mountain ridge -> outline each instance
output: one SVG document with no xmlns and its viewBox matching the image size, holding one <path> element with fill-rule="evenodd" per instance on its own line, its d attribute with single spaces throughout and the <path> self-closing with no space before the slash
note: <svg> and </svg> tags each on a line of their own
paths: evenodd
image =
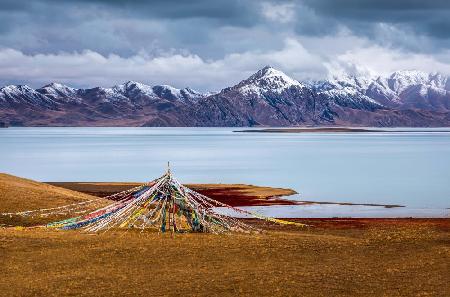
<svg viewBox="0 0 450 297">
<path fill-rule="evenodd" d="M 428 73 L 417 71 L 397 71 L 387 76 L 369 77 L 362 77 L 343 75 L 320 81 L 311 82 L 299 81 L 272 67 L 266 66 L 247 78 L 232 86 L 215 93 L 201 93 L 189 88 L 178 89 L 168 85 L 159 85 L 151 86 L 133 81 L 128 81 L 109 88 L 99 87 L 78 89 L 54 82 L 37 89 L 33 89 L 25 85 L 11 85 L 0 88 L 0 121 L 15 126 L 204 126 L 290 126 L 313 125 L 380 126 L 450 126 L 450 79 L 438 73 Z"/>
</svg>

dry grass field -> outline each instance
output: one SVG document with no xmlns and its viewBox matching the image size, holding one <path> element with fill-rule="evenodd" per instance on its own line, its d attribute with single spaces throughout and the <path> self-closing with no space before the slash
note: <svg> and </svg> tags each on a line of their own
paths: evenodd
<svg viewBox="0 0 450 297">
<path fill-rule="evenodd" d="M 83 201 L 84 200 L 92 199 L 93 197 L 82 193 L 42 183 L 27 179 L 21 178 L 8 174 L 0 173 L 0 212 L 6 212 L 21 211 L 30 209 L 59 206 Z"/>
<path fill-rule="evenodd" d="M 11 228 L 0 229 L 0 295 L 7 296 L 243 296 L 450 296 L 450 220 L 382 220 L 359 222 L 322 222 L 315 220 L 315 227 L 307 229 L 280 229 L 254 235 L 239 234 L 227 235 L 193 234 L 178 235 L 116 231 L 99 235 L 83 234 L 77 231 L 49 231 L 41 229 L 15 230 Z"/>
<path fill-rule="evenodd" d="M 312 227 L 302 228 L 290 226 L 260 225 L 267 231 L 260 234 L 233 234 L 223 235 L 201 234 L 181 234 L 175 235 L 147 232 L 116 230 L 104 234 L 92 235 L 76 231 L 60 231 L 35 228 L 0 227 L 0 296 L 246 296 L 450 296 L 450 219 L 311 219 L 299 221 L 308 223 Z M 2 174 L 0 209 L 5 210 L 47 206 L 93 198 L 86 195 Z"/>
<path fill-rule="evenodd" d="M 8 174 L 0 173 L 0 213 L 7 212 L 16 212 L 36 209 L 56 207 L 98 198 L 83 193 L 70 190 L 14 176 Z M 25 218 L 16 216 L 10 217 L 0 216 L 0 226 L 5 225 L 16 225 L 29 226 L 54 221 L 62 218 L 58 216 L 50 216 L 46 218 L 35 218 L 27 217 Z M 111 202 L 106 201 L 99 201 L 94 206 L 98 207 Z"/>
</svg>

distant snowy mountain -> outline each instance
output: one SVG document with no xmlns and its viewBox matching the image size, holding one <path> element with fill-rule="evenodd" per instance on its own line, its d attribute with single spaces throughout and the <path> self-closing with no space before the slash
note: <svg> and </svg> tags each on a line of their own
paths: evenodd
<svg viewBox="0 0 450 297">
<path fill-rule="evenodd" d="M 237 84 L 214 93 L 203 94 L 189 88 L 178 89 L 168 85 L 149 86 L 138 82 L 131 81 L 108 88 L 98 87 L 87 89 L 76 89 L 57 83 L 52 83 L 36 90 L 24 85 L 11 85 L 0 88 L 0 121 L 16 125 L 33 126 L 37 125 L 64 126 L 94 126 L 99 125 L 116 126 L 254 126 L 258 125 L 275 126 L 315 125 L 384 126 L 450 126 L 450 79 L 437 73 L 430 74 L 418 71 L 397 71 L 388 76 L 372 77 L 359 77 L 344 75 L 333 77 L 327 80 L 311 82 L 300 82 L 269 65 Z"/>
<path fill-rule="evenodd" d="M 310 83 L 319 93 L 336 99 L 340 98 L 345 101 L 356 97 L 356 101 L 367 100 L 386 108 L 409 109 L 421 109 L 435 111 L 448 111 L 450 106 L 449 101 L 450 80 L 448 78 L 436 73 L 430 74 L 418 71 L 397 71 L 386 77 L 381 76 L 373 78 L 361 77 L 343 76 L 324 81 Z"/>
<path fill-rule="evenodd" d="M 292 87 L 297 88 L 302 88 L 305 86 L 297 81 L 291 78 L 282 72 L 273 68 L 269 66 L 266 66 L 248 78 L 249 79 L 244 80 L 234 87 L 243 95 L 256 95 L 261 96 L 269 92 L 274 93 L 281 93 L 286 90 Z"/>
<path fill-rule="evenodd" d="M 370 84 L 366 91 L 367 95 L 388 107 L 404 109 L 420 109 L 438 111 L 448 111 L 450 108 L 450 79 L 439 74 L 429 74 L 418 71 L 396 71 L 388 77 L 379 77 Z"/>
<path fill-rule="evenodd" d="M 82 98 L 79 97 L 78 90 L 58 83 L 52 83 L 43 87 L 35 90 L 42 95 L 43 95 L 57 103 L 63 104 L 70 103 L 78 104 L 82 103 Z"/>
<path fill-rule="evenodd" d="M 0 107 L 11 107 L 20 108 L 21 106 L 49 108 L 50 109 L 56 106 L 56 102 L 55 102 L 50 98 L 25 85 L 11 85 L 0 88 Z"/>
</svg>

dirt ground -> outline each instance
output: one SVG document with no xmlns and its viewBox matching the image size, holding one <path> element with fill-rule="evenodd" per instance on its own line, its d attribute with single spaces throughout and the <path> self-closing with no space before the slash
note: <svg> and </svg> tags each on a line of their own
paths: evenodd
<svg viewBox="0 0 450 297">
<path fill-rule="evenodd" d="M 244 296 L 446 296 L 450 296 L 450 219 L 416 220 L 407 219 L 397 220 L 307 220 L 313 227 L 300 229 L 293 227 L 274 227 L 262 234 L 235 234 L 231 235 L 187 234 L 178 235 L 116 231 L 99 235 L 90 235 L 74 231 L 50 231 L 42 229 L 17 230 L 13 228 L 0 228 L 0 296 Z"/>
</svg>

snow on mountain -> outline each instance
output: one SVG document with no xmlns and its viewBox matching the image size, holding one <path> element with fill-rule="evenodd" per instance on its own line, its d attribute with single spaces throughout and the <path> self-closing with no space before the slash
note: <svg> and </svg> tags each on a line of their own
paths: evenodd
<svg viewBox="0 0 450 297">
<path fill-rule="evenodd" d="M 446 77 L 436 73 L 429 74 L 421 71 L 397 71 L 387 76 L 371 77 L 358 77 L 343 75 L 323 81 L 309 83 L 318 93 L 329 97 L 338 98 L 342 102 L 346 100 L 368 100 L 385 107 L 425 108 L 426 109 L 438 109 L 442 108 L 438 101 L 444 101 L 444 107 L 448 102 L 450 81 Z M 432 100 L 433 104 L 428 101 Z"/>
<path fill-rule="evenodd" d="M 173 100 L 177 100 L 182 102 L 189 101 L 195 101 L 201 98 L 206 97 L 205 95 L 190 88 L 178 89 L 173 87 L 169 85 L 157 85 L 152 88 L 154 93 L 156 94 L 161 98 L 173 101 Z"/>
<path fill-rule="evenodd" d="M 183 97 L 184 98 L 193 101 L 203 98 L 210 95 L 209 93 L 205 94 L 201 93 L 188 87 L 183 89 L 182 90 L 181 88 L 180 93 Z"/>
<path fill-rule="evenodd" d="M 26 85 L 8 85 L 0 89 L 0 101 L 3 106 L 7 106 L 24 104 L 31 106 L 39 106 L 47 108 L 53 108 L 56 104 L 52 99 L 47 97 L 43 95 Z"/>
<path fill-rule="evenodd" d="M 365 94 L 370 97 L 375 99 L 378 102 L 386 106 L 390 106 L 393 104 L 400 104 L 400 100 L 397 93 L 393 90 L 389 88 L 388 82 L 386 78 L 379 77 L 371 83 L 365 91 Z"/>
<path fill-rule="evenodd" d="M 281 93 L 285 90 L 293 86 L 300 87 L 304 87 L 304 85 L 296 80 L 291 78 L 281 71 L 275 69 L 270 66 L 266 66 L 251 76 L 247 79 L 243 81 L 236 86 L 240 93 L 245 95 L 252 94 L 261 95 L 268 92 Z"/>
<path fill-rule="evenodd" d="M 59 83 L 52 83 L 38 89 L 35 91 L 53 100 L 59 102 L 63 102 L 67 103 L 72 102 L 80 103 L 81 101 L 77 93 L 78 90 Z"/>
<path fill-rule="evenodd" d="M 117 85 L 110 88 L 98 87 L 87 89 L 75 89 L 59 83 L 51 83 L 35 90 L 25 85 L 10 85 L 0 88 L 0 100 L 1 106 L 9 106 L 12 104 L 22 104 L 40 106 L 46 108 L 60 104 L 64 104 L 75 103 L 80 104 L 87 100 L 101 103 L 124 104 L 143 104 L 162 99 L 186 103 L 195 101 L 207 96 L 190 88 L 178 89 L 168 85 L 149 86 L 144 84 L 132 81 L 129 81 L 123 84 Z"/>
<path fill-rule="evenodd" d="M 450 93 L 448 90 L 449 82 L 449 78 L 437 73 L 427 73 L 419 71 L 404 71 L 397 71 L 386 77 L 379 77 L 370 84 L 366 91 L 366 95 L 389 107 L 414 108 L 432 110 L 446 109 L 450 101 Z"/>
<path fill-rule="evenodd" d="M 158 95 L 158 97 L 169 100 L 178 100 L 183 98 L 181 94 L 180 89 L 178 89 L 168 85 L 157 85 L 152 88 L 154 93 Z"/>
<path fill-rule="evenodd" d="M 153 91 L 152 87 L 149 86 L 144 84 L 132 81 L 129 81 L 123 84 L 114 86 L 112 90 L 118 93 L 128 97 L 139 96 L 146 96 L 152 98 L 153 98 L 157 97 L 155 93 Z"/>
<path fill-rule="evenodd" d="M 326 98 L 341 106 L 344 106 L 359 109 L 367 109 L 372 110 L 378 108 L 382 108 L 384 105 L 366 95 L 361 89 L 354 86 L 344 85 L 344 86 L 339 84 L 337 87 L 319 91 L 317 94 Z"/>
<path fill-rule="evenodd" d="M 105 103 L 109 103 L 128 102 L 129 100 L 130 99 L 123 94 L 117 89 L 113 87 L 111 88 L 97 87 L 95 88 L 82 90 L 81 93 L 87 97 L 96 98 L 94 99 L 100 100 L 100 101 Z"/>
<path fill-rule="evenodd" d="M 283 126 L 309 124 L 366 124 L 386 126 L 395 125 L 439 125 L 450 121 L 450 80 L 445 76 L 435 73 L 430 74 L 418 71 L 397 71 L 387 76 L 371 77 L 341 74 L 322 81 L 299 82 L 277 69 L 267 66 L 234 86 L 226 88 L 219 92 L 203 94 L 189 88 L 180 89 L 167 85 L 159 85 L 151 86 L 131 81 L 108 88 L 98 87 L 87 89 L 76 89 L 55 82 L 35 90 L 27 86 L 19 85 L 11 85 L 0 88 L 0 120 L 30 125 L 61 124 L 73 123 L 82 124 L 86 122 L 90 125 L 98 121 L 115 122 L 126 125 L 132 121 L 147 125 L 241 126 L 264 125 Z M 73 104 L 77 104 L 77 108 L 73 108 Z"/>
<path fill-rule="evenodd" d="M 51 83 L 41 88 L 35 90 L 43 94 L 55 96 L 62 95 L 66 96 L 73 95 L 77 90 L 75 89 L 59 83 Z"/>
<path fill-rule="evenodd" d="M 381 76 L 377 79 L 377 83 L 382 87 L 390 90 L 399 96 L 406 90 L 414 86 L 419 86 L 423 89 L 421 93 L 425 95 L 425 90 L 431 88 L 445 90 L 448 82 L 448 78 L 438 73 L 426 73 L 421 71 L 409 70 L 404 70 L 400 71 L 396 71 L 387 77 L 381 77 Z"/>
<path fill-rule="evenodd" d="M 403 91 L 409 87 L 417 85 L 423 85 L 428 86 L 435 83 L 434 81 L 430 81 L 430 74 L 420 71 L 406 70 L 401 71 L 397 71 L 391 74 L 391 76 L 387 79 L 388 87 L 392 90 L 397 94 L 401 94 Z"/>
</svg>

